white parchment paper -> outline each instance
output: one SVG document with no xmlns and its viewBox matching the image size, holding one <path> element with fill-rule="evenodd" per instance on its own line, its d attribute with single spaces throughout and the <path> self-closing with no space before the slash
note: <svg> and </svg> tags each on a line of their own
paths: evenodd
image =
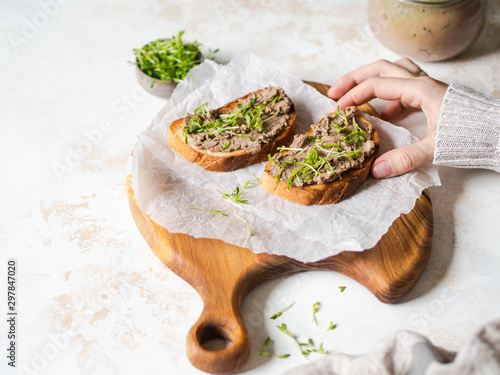
<svg viewBox="0 0 500 375">
<path fill-rule="evenodd" d="M 157 223 L 173 233 L 184 233 L 196 237 L 213 238 L 250 249 L 257 253 L 264 252 L 288 256 L 301 261 L 312 262 L 348 250 L 360 251 L 373 247 L 400 214 L 409 212 L 424 188 L 441 184 L 436 169 L 430 165 L 396 178 L 378 180 L 371 178 L 350 198 L 338 204 L 308 207 L 286 201 L 266 192 L 256 183 L 251 183 L 240 199 L 247 199 L 250 204 L 237 204 L 224 199 L 218 191 L 231 192 L 237 185 L 242 189 L 246 182 L 261 177 L 265 162 L 232 172 L 210 172 L 182 158 L 167 145 L 167 132 L 171 123 L 205 102 L 211 108 L 215 108 L 246 94 L 269 85 L 282 87 L 295 105 L 297 116 L 297 133 L 303 133 L 333 109 L 336 103 L 297 78 L 282 73 L 274 65 L 251 54 L 246 54 L 235 58 L 228 65 L 219 65 L 209 60 L 191 70 L 185 80 L 177 87 L 172 96 L 147 130 L 140 134 L 129 163 L 129 173 L 133 174 L 133 189 L 142 209 Z M 378 131 L 381 142 L 381 153 L 414 142 L 418 139 L 404 129 L 370 116 L 366 115 Z M 225 212 L 228 217 L 186 207 L 199 207 Z M 248 221 L 255 233 L 250 237 L 247 224 L 235 215 Z"/>
</svg>

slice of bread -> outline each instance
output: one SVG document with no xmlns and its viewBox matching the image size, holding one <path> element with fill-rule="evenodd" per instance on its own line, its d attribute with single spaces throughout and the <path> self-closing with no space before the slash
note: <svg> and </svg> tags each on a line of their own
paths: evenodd
<svg viewBox="0 0 500 375">
<path fill-rule="evenodd" d="M 212 151 L 209 149 L 198 147 L 191 134 L 186 134 L 185 123 L 189 118 L 188 116 L 174 121 L 171 125 L 168 134 L 168 142 L 170 146 L 184 158 L 190 162 L 195 163 L 207 170 L 222 172 L 232 171 L 244 167 L 267 160 L 267 155 L 274 153 L 278 147 L 288 144 L 295 132 L 295 120 L 296 116 L 293 104 L 283 91 L 284 90 L 273 88 L 266 88 L 248 94 L 227 104 L 222 107 L 215 110 L 217 114 L 231 113 L 231 111 L 238 111 L 240 103 L 250 102 L 252 98 L 258 97 L 266 90 L 272 89 L 277 90 L 285 96 L 290 105 L 287 113 L 276 115 L 277 120 L 281 116 L 286 116 L 279 121 L 287 121 L 282 130 L 277 134 L 268 139 L 253 141 L 258 143 L 245 145 L 252 146 L 252 151 L 242 148 L 237 150 L 229 151 Z M 241 119 L 238 126 L 247 126 L 245 120 Z M 266 132 L 266 122 L 263 121 L 263 132 Z M 219 137 L 218 134 L 213 137 Z"/>
<path fill-rule="evenodd" d="M 331 182 L 298 186 L 289 186 L 288 182 L 282 179 L 276 182 L 276 174 L 271 174 L 272 164 L 271 160 L 267 163 L 261 179 L 261 186 L 267 191 L 287 200 L 304 205 L 320 205 L 337 203 L 350 196 L 360 187 L 370 174 L 371 167 L 378 154 L 380 143 L 378 135 L 375 129 L 371 123 L 362 117 L 356 115 L 356 121 L 365 128 L 371 128 L 371 134 L 370 139 L 374 144 L 373 154 L 365 158 L 362 164 L 359 168 L 352 168 L 345 171 L 340 175 L 340 179 Z M 313 134 L 312 128 L 305 134 L 309 136 Z M 320 124 L 324 119 L 317 123 Z"/>
</svg>

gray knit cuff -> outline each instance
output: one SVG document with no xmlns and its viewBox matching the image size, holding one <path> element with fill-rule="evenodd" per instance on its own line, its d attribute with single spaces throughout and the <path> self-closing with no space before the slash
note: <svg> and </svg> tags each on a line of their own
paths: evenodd
<svg viewBox="0 0 500 375">
<path fill-rule="evenodd" d="M 487 96 L 466 86 L 452 84 L 448 88 L 444 98 L 439 120 L 437 125 L 436 148 L 434 155 L 434 164 L 467 168 L 480 168 L 493 169 L 500 173 L 500 99 Z"/>
</svg>

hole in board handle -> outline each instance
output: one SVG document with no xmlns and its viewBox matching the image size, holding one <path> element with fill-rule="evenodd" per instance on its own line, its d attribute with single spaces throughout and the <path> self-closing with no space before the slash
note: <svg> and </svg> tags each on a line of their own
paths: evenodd
<svg viewBox="0 0 500 375">
<path fill-rule="evenodd" d="M 203 325 L 205 326 L 200 326 L 197 332 L 197 338 L 200 345 L 203 349 L 210 351 L 220 351 L 226 349 L 232 345 L 232 341 L 228 339 L 222 329 L 213 325 Z"/>
</svg>

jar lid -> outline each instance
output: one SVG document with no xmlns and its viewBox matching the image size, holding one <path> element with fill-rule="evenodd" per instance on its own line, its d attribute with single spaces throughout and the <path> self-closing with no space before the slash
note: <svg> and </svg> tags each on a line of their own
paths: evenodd
<svg viewBox="0 0 500 375">
<path fill-rule="evenodd" d="M 456 3 L 464 1 L 465 0 L 400 0 L 398 1 L 409 3 L 419 4 L 426 5 L 442 5 L 447 4 Z"/>
</svg>

